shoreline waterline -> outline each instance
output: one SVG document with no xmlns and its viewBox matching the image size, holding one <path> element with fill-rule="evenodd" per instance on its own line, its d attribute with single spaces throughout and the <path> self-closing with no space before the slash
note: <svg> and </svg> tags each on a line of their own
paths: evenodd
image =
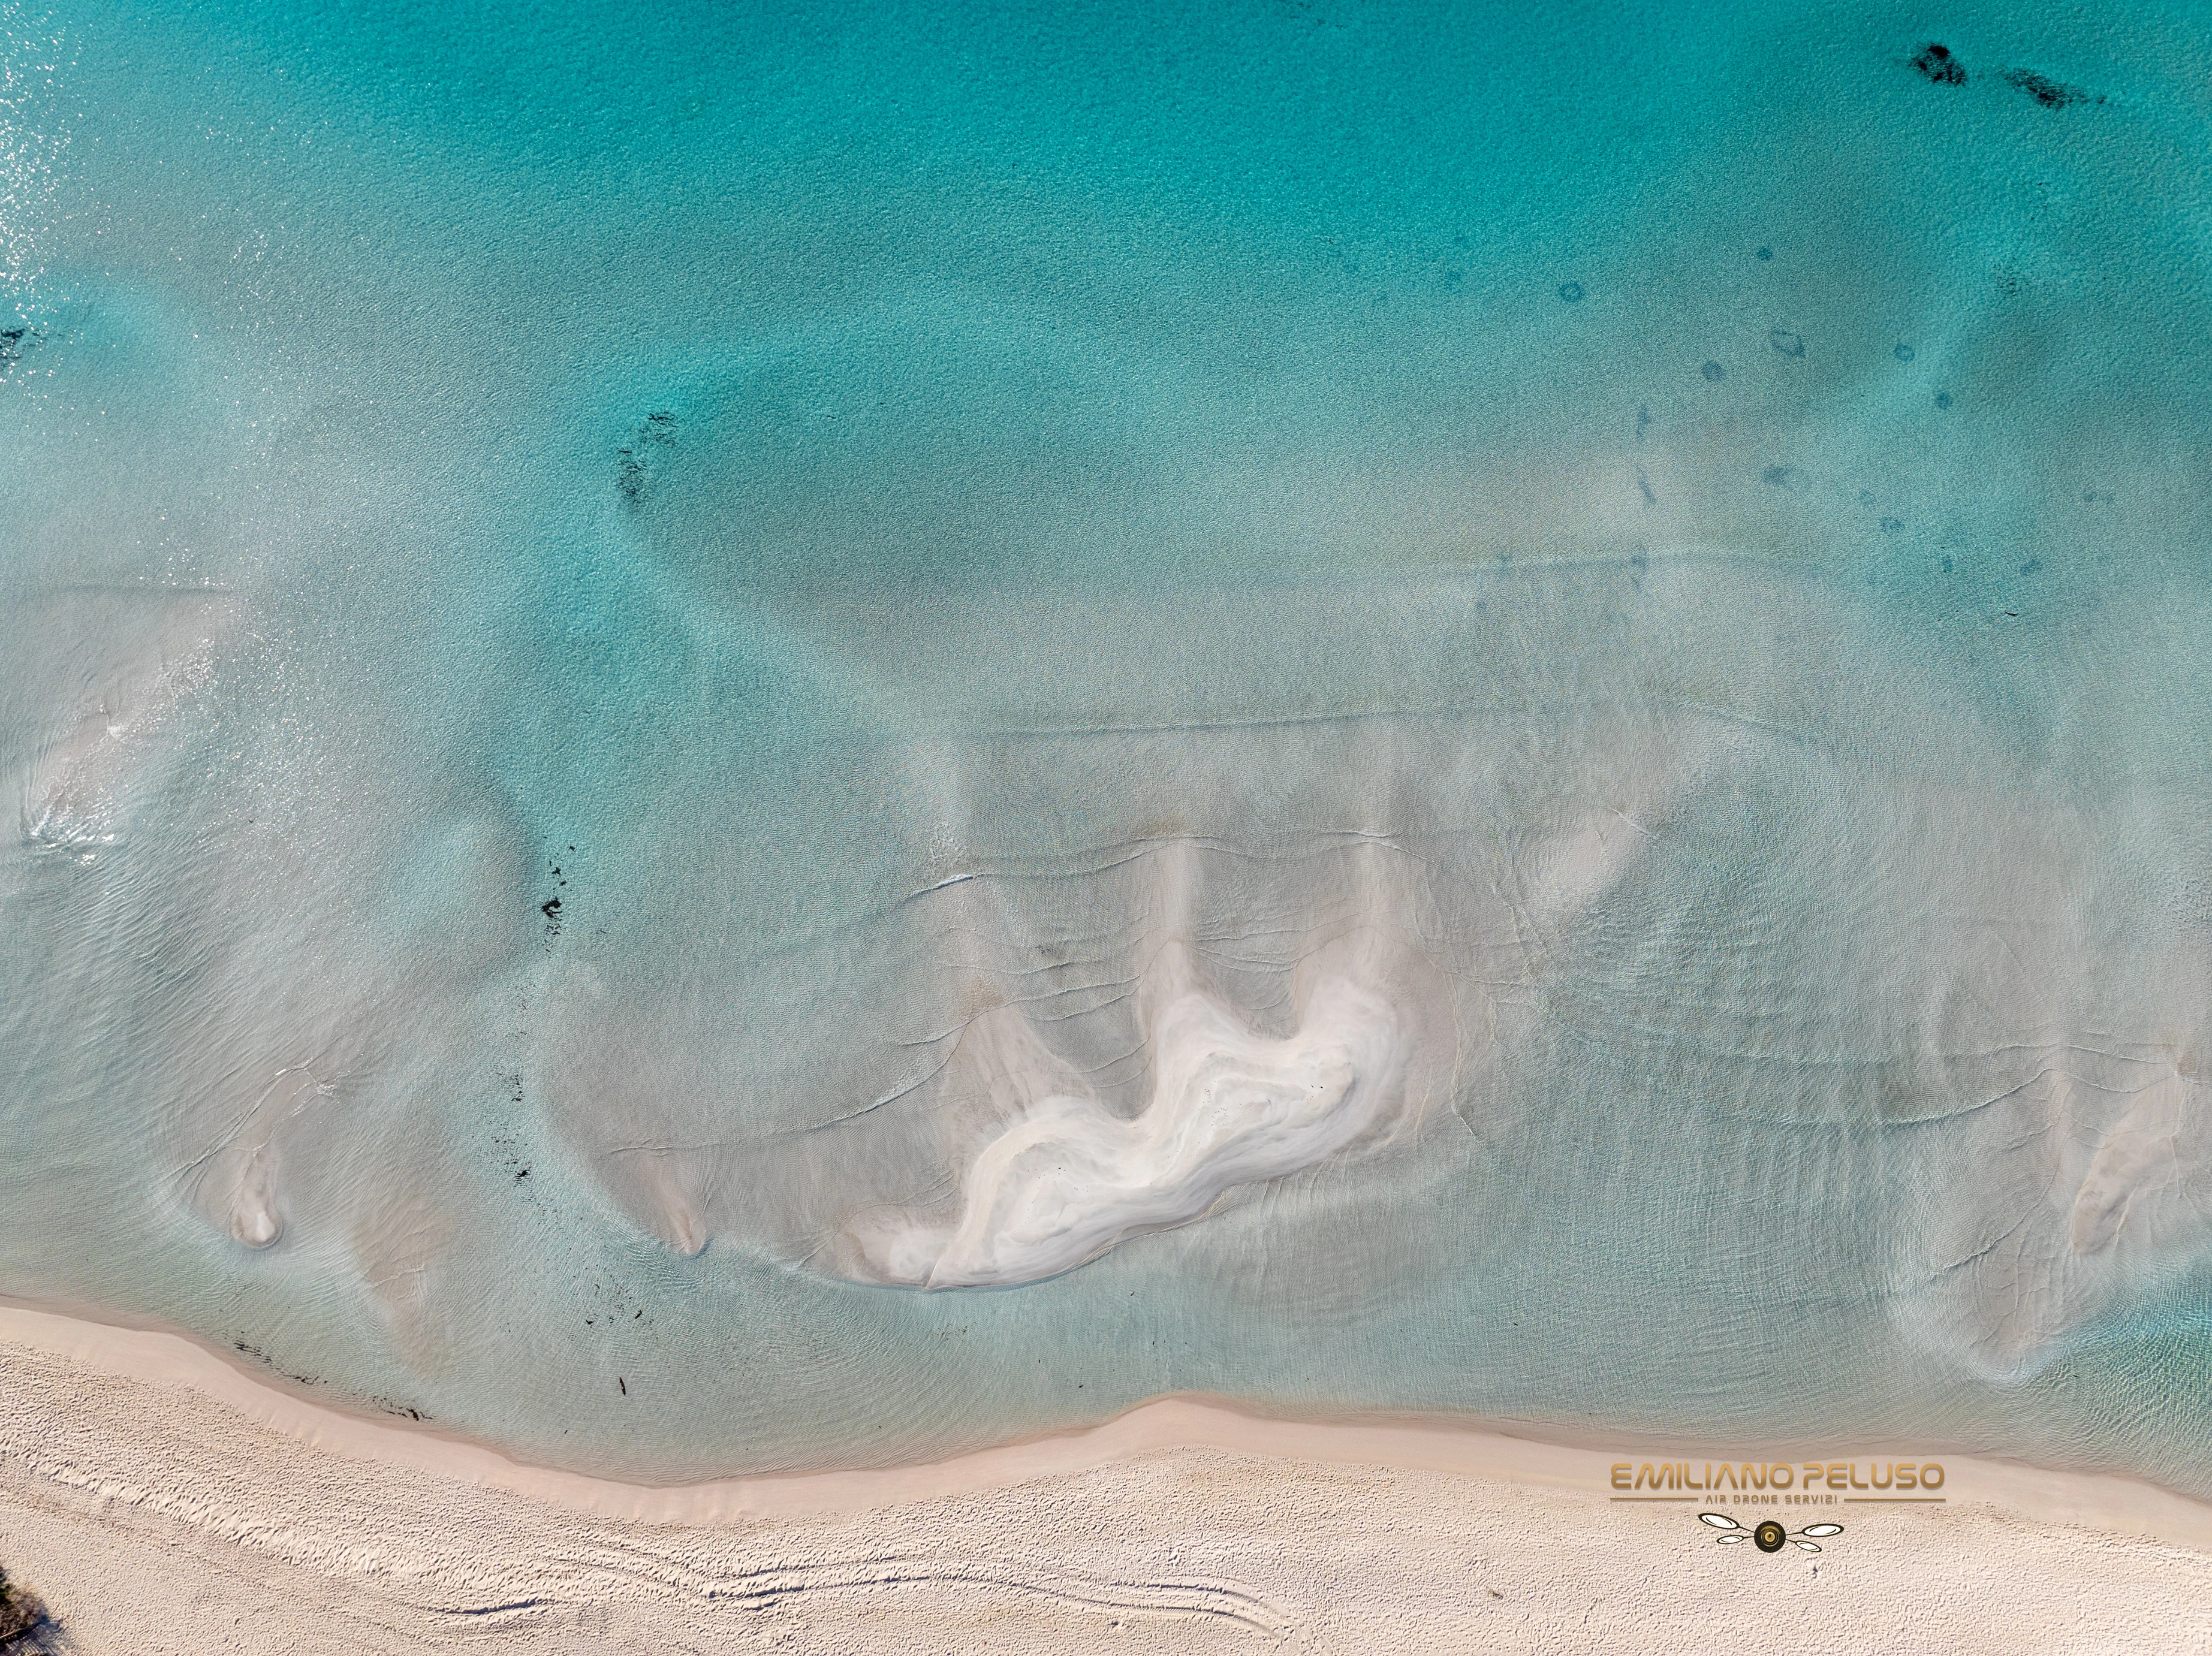
<svg viewBox="0 0 2212 1656">
<path fill-rule="evenodd" d="M 736 1476 L 673 1484 L 635 1483 L 533 1464 L 429 1422 L 387 1421 L 306 1399 L 267 1381 L 217 1349 L 179 1331 L 0 1298 L 0 1348 L 24 1347 L 131 1381 L 186 1386 L 263 1428 L 346 1459 L 389 1464 L 599 1517 L 655 1524 L 696 1525 L 827 1516 L 1000 1489 L 1182 1448 L 1273 1459 L 1446 1474 L 1615 1499 L 1620 1461 L 1796 1461 L 1848 1453 L 1892 1457 L 1881 1444 L 1707 1447 L 1615 1432 L 1570 1441 L 1525 1435 L 1526 1424 L 1432 1416 L 1276 1416 L 1240 1400 L 1188 1392 L 1152 1398 L 1097 1424 L 1030 1436 L 932 1461 L 866 1468 Z M 1915 1458 L 1942 1460 L 1944 1504 L 2004 1507 L 2041 1523 L 2139 1536 L 2212 1553 L 2212 1505 L 2142 1479 L 1915 1447 Z M 1732 1489 L 1666 1495 L 1674 1504 L 1748 1504 L 1769 1499 Z"/>
</svg>

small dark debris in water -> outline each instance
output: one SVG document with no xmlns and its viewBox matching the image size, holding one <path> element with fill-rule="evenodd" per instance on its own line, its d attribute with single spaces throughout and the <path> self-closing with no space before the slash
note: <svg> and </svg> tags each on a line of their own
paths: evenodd
<svg viewBox="0 0 2212 1656">
<path fill-rule="evenodd" d="M 1939 391 L 1935 397 L 1935 405 L 1939 409 L 1948 409 L 1952 406 L 1953 399 L 1948 391 Z"/>
<path fill-rule="evenodd" d="M 1774 256 L 1771 247 L 1762 246 L 1757 249 L 1755 257 L 1762 262 L 1771 262 Z"/>
<path fill-rule="evenodd" d="M 1805 355 L 1805 343 L 1800 334 L 1777 328 L 1770 332 L 1770 344 L 1775 351 L 1792 358 L 1802 358 Z"/>
<path fill-rule="evenodd" d="M 1719 383 L 1727 377 L 1727 369 L 1718 361 L 1708 360 L 1703 364 L 1700 371 L 1705 379 L 1711 383 Z"/>
<path fill-rule="evenodd" d="M 2034 574 L 2040 572 L 2044 566 L 2040 558 L 2030 558 L 2021 566 L 2020 573 L 2024 575 Z"/>
<path fill-rule="evenodd" d="M 2016 69 L 2003 72 L 2002 78 L 2007 84 L 2031 97 L 2043 107 L 2055 109 L 2095 101 L 2092 94 L 2082 89 L 2062 84 L 2033 70 Z"/>
<path fill-rule="evenodd" d="M 1648 404 L 1639 403 L 1637 409 L 1636 431 L 1638 441 L 1642 441 L 1645 432 L 1651 422 Z"/>
<path fill-rule="evenodd" d="M 525 1168 L 517 1171 L 514 1177 L 519 1180 L 527 1179 L 530 1175 L 531 1169 Z"/>
<path fill-rule="evenodd" d="M 1954 569 L 1954 560 L 1949 555 L 1942 557 L 1941 563 L 1942 572 L 1947 574 L 1953 573 Z"/>
<path fill-rule="evenodd" d="M 1785 487 L 1789 484 L 1794 469 L 1785 465 L 1769 465 L 1762 471 L 1762 481 L 1769 486 Z"/>
<path fill-rule="evenodd" d="M 559 912 L 562 907 L 562 901 L 556 896 L 547 901 L 540 905 L 541 912 L 549 919 L 555 917 Z"/>
<path fill-rule="evenodd" d="M 1639 470 L 1637 481 L 1644 506 L 1647 507 L 1656 507 L 1658 503 L 1658 498 L 1647 476 Z"/>
<path fill-rule="evenodd" d="M 1561 285 L 1558 290 L 1560 300 L 1571 304 L 1581 302 L 1584 296 L 1584 289 L 1578 282 L 1569 282 Z"/>
<path fill-rule="evenodd" d="M 1884 533 L 1893 534 L 1900 531 L 1905 525 L 1903 519 L 1891 517 L 1884 517 L 1880 521 L 1880 527 Z"/>
<path fill-rule="evenodd" d="M 1499 1590 L 1493 1587 L 1486 1588 L 1491 1598 L 1503 1600 L 1505 1595 Z"/>
<path fill-rule="evenodd" d="M 641 1319 L 642 1314 L 642 1311 L 641 1307 L 635 1314 L 634 1319 Z"/>
<path fill-rule="evenodd" d="M 1913 361 L 1916 354 L 1913 347 L 1908 343 L 1899 343 L 1893 347 L 1893 356 L 1900 362 L 1910 362 Z"/>
<path fill-rule="evenodd" d="M 623 1377 L 618 1376 L 618 1386 L 623 1395 L 626 1397 L 627 1393 L 626 1380 Z"/>
<path fill-rule="evenodd" d="M 1956 87 L 1966 84 L 1967 76 L 1964 67 L 1944 45 L 1929 41 L 1911 60 L 1911 66 L 1936 84 Z"/>
</svg>

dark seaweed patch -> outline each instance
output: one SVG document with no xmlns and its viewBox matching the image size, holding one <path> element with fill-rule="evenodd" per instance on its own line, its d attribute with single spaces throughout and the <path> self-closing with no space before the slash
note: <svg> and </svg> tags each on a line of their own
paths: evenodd
<svg viewBox="0 0 2212 1656">
<path fill-rule="evenodd" d="M 21 359 L 24 351 L 40 342 L 41 336 L 39 331 L 23 325 L 0 330 L 0 372 L 4 372 L 6 366 Z"/>
<path fill-rule="evenodd" d="M 618 450 L 617 486 L 626 505 L 634 510 L 641 507 L 651 488 L 664 473 L 677 443 L 677 422 L 673 415 L 665 410 L 653 412 L 636 429 L 629 441 Z"/>
<path fill-rule="evenodd" d="M 312 1387 L 325 1385 L 322 1378 L 283 1368 L 275 1357 L 260 1347 L 250 1343 L 242 1337 L 234 1337 L 233 1343 L 235 1350 L 252 1358 L 273 1372 L 301 1386 Z"/>
<path fill-rule="evenodd" d="M 1805 354 L 1805 343 L 1801 334 L 1778 328 L 1770 331 L 1770 344 L 1775 351 L 1791 358 L 1802 358 Z"/>
<path fill-rule="evenodd" d="M 2082 88 L 2065 85 L 2033 70 L 2015 69 L 2003 72 L 2002 77 L 2005 83 L 2029 96 L 2045 108 L 2057 109 L 2100 100 Z"/>
<path fill-rule="evenodd" d="M 551 863 L 549 858 L 548 864 L 556 892 L 538 905 L 545 920 L 544 943 L 549 949 L 560 935 L 563 901 L 558 893 L 568 885 L 562 865 Z M 568 846 L 568 852 L 573 852 L 576 847 Z"/>
<path fill-rule="evenodd" d="M 517 1139 L 513 1135 L 495 1135 L 492 1141 L 495 1150 L 500 1155 L 504 1168 L 521 1188 L 525 1200 L 536 1200 L 528 1184 L 532 1170 L 531 1164 L 523 1154 Z M 513 1095 L 516 1102 L 520 1102 L 521 1087 L 520 1077 L 514 1077 Z"/>
<path fill-rule="evenodd" d="M 1911 61 L 1912 67 L 1935 84 L 1955 87 L 1966 84 L 1967 76 L 1965 68 L 1944 45 L 1929 41 Z"/>
<path fill-rule="evenodd" d="M 1717 361 L 1708 360 L 1702 366 L 1700 372 L 1705 379 L 1711 383 L 1719 383 L 1727 378 L 1727 370 L 1724 366 Z"/>
</svg>

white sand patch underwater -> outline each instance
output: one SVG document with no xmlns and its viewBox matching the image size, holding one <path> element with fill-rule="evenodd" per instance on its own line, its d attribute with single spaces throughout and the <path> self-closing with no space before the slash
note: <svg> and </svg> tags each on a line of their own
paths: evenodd
<svg viewBox="0 0 2212 1656">
<path fill-rule="evenodd" d="M 926 1461 L 1198 1391 L 1276 1411 L 1428 1413 L 1756 1444 L 1878 1437 L 2123 1473 L 2212 1495 L 2212 756 L 2203 77 L 2212 36 L 2183 15 L 1960 13 L 1936 60 L 1917 15 L 1742 5 L 1650 21 L 1256 3 L 1182 19 L 578 5 L 547 15 L 240 5 L 7 13 L 0 318 L 0 1295 L 176 1328 L 320 1404 L 473 1437 L 530 1463 L 650 1482 Z"/>
<path fill-rule="evenodd" d="M 937 1288 L 1017 1284 L 1076 1267 L 1127 1237 L 1195 1221 L 1228 1192 L 1316 1168 L 1383 1127 L 1400 1109 L 1412 1034 L 1389 998 L 1387 969 L 1371 937 L 1304 955 L 1291 1031 L 1278 1039 L 1254 1033 L 1201 986 L 1188 928 L 1188 905 L 1171 896 L 1132 995 L 1138 1007 L 1135 1032 L 1146 1054 L 1148 1096 L 1133 1119 L 1112 1113 L 1082 1074 L 1054 1052 L 1035 1028 L 1011 1004 L 981 1015 L 963 1031 L 951 1064 L 966 1064 L 1012 1119 L 981 1147 L 965 1172 L 957 1222 L 946 1230 L 908 1222 L 861 1241 L 861 1257 L 885 1279 Z M 1170 880 L 1188 878 L 1187 852 Z"/>
</svg>

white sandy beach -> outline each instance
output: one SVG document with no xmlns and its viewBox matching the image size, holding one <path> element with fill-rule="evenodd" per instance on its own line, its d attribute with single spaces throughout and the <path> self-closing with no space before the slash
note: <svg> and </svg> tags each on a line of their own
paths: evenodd
<svg viewBox="0 0 2212 1656">
<path fill-rule="evenodd" d="M 1277 1422 L 1192 1399 L 1164 1399 L 1101 1428 L 908 1469 L 649 1489 L 522 1466 L 482 1447 L 329 1411 L 269 1387 L 180 1337 L 0 1307 L 0 1562 L 44 1595 L 58 1618 L 51 1647 L 83 1652 L 745 1651 L 860 1652 L 1673 1650 L 1754 1639 L 1809 1650 L 2171 1652 L 2212 1647 L 2212 1508 L 2142 1484 L 1946 1456 L 1943 1504 L 1823 1507 L 1847 1527 L 1818 1556 L 1717 1545 L 1688 1503 L 1613 1501 L 1608 1454 L 1454 1428 Z M 1793 1528 L 1814 1513 L 1774 1508 Z"/>
</svg>

